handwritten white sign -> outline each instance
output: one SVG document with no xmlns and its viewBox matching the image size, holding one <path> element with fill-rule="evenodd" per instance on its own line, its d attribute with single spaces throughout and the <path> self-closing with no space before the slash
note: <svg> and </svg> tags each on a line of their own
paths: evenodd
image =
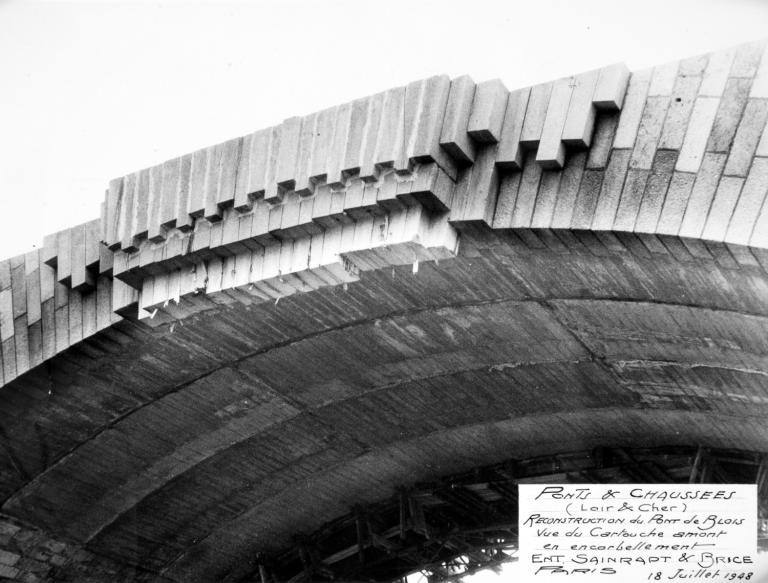
<svg viewBox="0 0 768 583">
<path fill-rule="evenodd" d="M 522 570 L 531 581 L 620 581 L 624 583 L 659 581 L 683 583 L 745 581 L 755 577 L 757 526 L 757 493 L 755 485 L 609 484 L 569 484 L 565 485 L 519 484 L 519 559 Z"/>
</svg>

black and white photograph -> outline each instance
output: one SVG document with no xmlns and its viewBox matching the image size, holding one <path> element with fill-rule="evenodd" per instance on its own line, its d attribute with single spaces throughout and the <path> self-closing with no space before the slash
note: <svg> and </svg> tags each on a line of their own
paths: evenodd
<svg viewBox="0 0 768 583">
<path fill-rule="evenodd" d="M 382 0 L 0 0 L 0 583 L 768 583 L 768 0 Z"/>
</svg>

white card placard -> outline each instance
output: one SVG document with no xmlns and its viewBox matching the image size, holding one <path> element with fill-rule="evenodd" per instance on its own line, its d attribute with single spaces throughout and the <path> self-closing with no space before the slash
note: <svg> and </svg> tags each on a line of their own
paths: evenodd
<svg viewBox="0 0 768 583">
<path fill-rule="evenodd" d="M 626 583 L 657 581 L 684 583 L 744 581 L 755 578 L 757 526 L 757 491 L 755 485 L 707 484 L 519 484 L 519 561 L 524 581 L 620 581 Z"/>
</svg>

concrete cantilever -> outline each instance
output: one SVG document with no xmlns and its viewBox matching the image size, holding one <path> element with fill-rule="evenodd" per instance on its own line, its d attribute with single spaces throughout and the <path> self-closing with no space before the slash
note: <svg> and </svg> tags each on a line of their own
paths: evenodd
<svg viewBox="0 0 768 583">
<path fill-rule="evenodd" d="M 284 556 L 298 534 L 308 535 L 359 505 L 373 504 L 413 481 L 432 479 L 512 457 L 523 459 L 597 447 L 695 447 L 768 452 L 768 428 L 765 423 L 768 368 L 768 57 L 764 41 L 632 73 L 620 64 L 511 92 L 500 82 L 438 76 L 299 118 L 112 180 L 99 218 L 47 237 L 41 250 L 0 262 L 0 526 L 14 533 L 3 550 L 33 561 L 14 541 L 19 532 L 38 532 L 67 550 L 55 576 L 87 579 L 86 571 L 142 580 L 240 580 L 253 574 L 257 555 Z M 276 558 L 274 578 L 298 576 Z M 14 562 L 12 579 L 22 580 L 30 570 Z M 311 576 L 330 577 L 330 563 Z"/>
</svg>

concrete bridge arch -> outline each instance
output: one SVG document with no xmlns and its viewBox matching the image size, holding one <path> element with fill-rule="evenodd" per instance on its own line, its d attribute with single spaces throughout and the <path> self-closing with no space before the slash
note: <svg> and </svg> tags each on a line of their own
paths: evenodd
<svg viewBox="0 0 768 583">
<path fill-rule="evenodd" d="M 0 494 L 10 577 L 20 580 L 35 568 L 53 580 L 216 581 L 392 580 L 420 567 L 444 578 L 458 555 L 470 570 L 505 559 L 488 539 L 514 541 L 515 483 L 547 477 L 555 481 L 757 481 L 765 504 L 768 323 L 768 60 L 763 42 L 631 73 L 618 64 L 513 92 L 500 83 L 433 77 L 249 134 L 111 181 L 98 219 L 49 236 L 41 249 L 0 263 L 0 404 Z"/>
</svg>

